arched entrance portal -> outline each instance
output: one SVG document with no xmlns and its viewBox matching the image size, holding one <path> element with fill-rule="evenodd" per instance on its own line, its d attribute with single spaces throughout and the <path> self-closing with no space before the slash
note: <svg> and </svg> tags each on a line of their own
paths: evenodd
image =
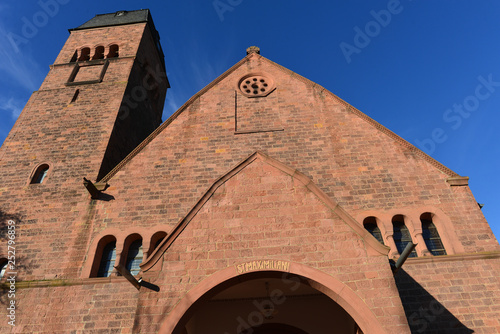
<svg viewBox="0 0 500 334">
<path fill-rule="evenodd" d="M 295 275 L 285 275 L 285 277 L 276 277 L 276 274 L 260 272 L 246 277 L 244 281 L 228 286 L 211 297 L 199 302 L 194 306 L 190 316 L 183 321 L 174 333 L 182 333 L 181 329 L 185 328 L 187 334 L 294 334 L 314 334 L 327 333 L 326 329 L 335 327 L 335 333 L 344 334 L 355 334 L 356 325 L 351 316 L 329 297 L 309 286 L 305 280 Z"/>
<path fill-rule="evenodd" d="M 169 313 L 163 321 L 159 334 L 196 334 L 200 333 L 235 334 L 306 334 L 341 333 L 356 334 L 366 332 L 380 334 L 387 332 L 373 312 L 353 290 L 335 278 L 319 270 L 297 263 L 289 263 L 288 272 L 263 270 L 243 273 L 235 267 L 230 267 L 215 273 L 191 289 Z"/>
</svg>

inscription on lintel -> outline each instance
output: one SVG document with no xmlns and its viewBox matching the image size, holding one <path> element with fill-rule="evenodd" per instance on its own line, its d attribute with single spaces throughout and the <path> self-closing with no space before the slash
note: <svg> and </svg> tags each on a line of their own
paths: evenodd
<svg viewBox="0 0 500 334">
<path fill-rule="evenodd" d="M 273 260 L 257 260 L 255 261 L 251 261 L 237 265 L 236 267 L 238 274 L 241 274 L 253 271 L 264 270 L 276 270 L 289 272 L 290 263 L 289 261 Z"/>
</svg>

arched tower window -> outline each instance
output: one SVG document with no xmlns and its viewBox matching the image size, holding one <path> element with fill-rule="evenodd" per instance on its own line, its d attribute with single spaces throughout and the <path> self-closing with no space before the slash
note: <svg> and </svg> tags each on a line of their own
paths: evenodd
<svg viewBox="0 0 500 334">
<path fill-rule="evenodd" d="M 429 213 L 423 213 L 420 218 L 422 225 L 422 235 L 425 242 L 428 250 L 430 251 L 432 255 L 445 255 L 447 254 L 437 229 L 432 220 L 432 215 Z"/>
<path fill-rule="evenodd" d="M 42 184 L 46 177 L 48 173 L 49 169 L 49 165 L 45 164 L 43 164 L 38 167 L 33 175 L 33 176 L 30 183 L 33 184 Z"/>
<path fill-rule="evenodd" d="M 136 240 L 130 244 L 127 254 L 126 268 L 130 271 L 132 275 L 137 275 L 140 271 L 140 269 L 139 264 L 142 263 L 143 257 L 142 239 L 138 239 Z"/>
<path fill-rule="evenodd" d="M 381 244 L 384 244 L 381 232 L 378 226 L 377 225 L 376 218 L 372 216 L 364 219 L 363 224 L 365 229 L 371 233 Z"/>
<path fill-rule="evenodd" d="M 97 274 L 97 277 L 110 277 L 113 271 L 116 258 L 116 241 L 111 241 L 106 244 L 103 249 L 99 267 Z"/>
<path fill-rule="evenodd" d="M 107 58 L 112 58 L 119 57 L 119 49 L 118 45 L 114 44 L 113 44 L 109 46 L 109 52 L 106 57 Z"/>
<path fill-rule="evenodd" d="M 93 60 L 98 59 L 103 59 L 104 57 L 104 46 L 98 46 L 95 48 L 95 52 L 93 58 L 92 58 Z"/>
<path fill-rule="evenodd" d="M 411 236 L 408 229 L 405 225 L 404 221 L 404 217 L 402 215 L 398 215 L 393 217 L 392 221 L 393 227 L 393 238 L 397 248 L 399 254 L 401 254 L 404 250 L 408 244 L 408 243 L 412 241 Z M 408 257 L 417 257 L 417 254 L 415 250 L 413 250 Z"/>
<path fill-rule="evenodd" d="M 90 48 L 86 47 L 81 50 L 81 54 L 78 60 L 79 61 L 88 61 L 90 58 Z"/>
</svg>

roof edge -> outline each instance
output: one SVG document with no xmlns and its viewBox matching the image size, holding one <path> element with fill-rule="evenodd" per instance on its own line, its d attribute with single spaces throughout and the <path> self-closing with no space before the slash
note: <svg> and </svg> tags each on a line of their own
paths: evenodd
<svg viewBox="0 0 500 334">
<path fill-rule="evenodd" d="M 228 76 L 244 63 L 248 61 L 251 57 L 258 57 L 270 63 L 286 73 L 311 86 L 327 93 L 345 107 L 347 111 L 351 112 L 378 130 L 391 138 L 409 151 L 419 156 L 419 157 L 450 177 L 458 177 L 460 175 L 427 154 L 395 133 L 373 119 L 322 86 L 281 65 L 274 62 L 266 58 L 259 54 L 251 53 L 245 57 L 231 67 L 194 95 L 187 101 L 163 123 L 156 129 L 140 144 L 114 168 L 98 182 L 107 182 L 124 166 L 132 159 L 160 133 L 197 99 L 226 77 Z"/>
<path fill-rule="evenodd" d="M 69 32 L 82 30 L 95 29 L 106 27 L 115 26 L 119 26 L 135 24 L 141 23 L 145 23 L 149 22 L 146 20 L 142 20 L 144 21 L 139 21 L 128 23 L 123 23 L 108 25 L 102 25 L 89 27 L 79 28 L 74 28 L 68 29 Z"/>
<path fill-rule="evenodd" d="M 97 14 L 92 18 L 79 26 L 75 28 L 68 29 L 69 32 L 77 30 L 82 30 L 98 28 L 112 26 L 118 26 L 138 23 L 142 23 L 152 21 L 151 13 L 149 9 L 141 9 L 139 10 L 133 10 L 131 11 L 121 10 L 113 13 Z M 120 13 L 136 13 L 138 12 L 145 12 L 146 16 L 140 19 L 135 18 L 130 21 L 122 20 L 122 22 L 110 23 L 105 23 L 93 25 L 91 24 L 87 26 L 90 22 L 96 20 L 101 17 L 114 15 L 116 17 Z"/>
<path fill-rule="evenodd" d="M 273 64 L 282 70 L 290 74 L 303 82 L 326 92 L 346 108 L 350 112 L 356 115 L 383 133 L 387 135 L 410 151 L 416 154 L 435 167 L 451 177 L 458 177 L 460 175 L 444 165 L 421 150 L 386 127 L 379 123 L 344 100 L 322 86 L 294 72 L 289 69 L 266 58 L 261 56 L 265 60 Z"/>
</svg>

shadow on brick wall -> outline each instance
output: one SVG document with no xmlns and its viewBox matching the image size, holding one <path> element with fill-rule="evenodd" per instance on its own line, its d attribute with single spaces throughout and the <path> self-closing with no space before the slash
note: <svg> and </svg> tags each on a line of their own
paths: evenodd
<svg viewBox="0 0 500 334">
<path fill-rule="evenodd" d="M 474 331 L 468 328 L 463 324 L 439 302 L 424 288 L 418 283 L 406 272 L 401 268 L 395 276 L 395 280 L 399 293 L 412 333 L 441 334 L 465 334 L 474 333 Z"/>
</svg>

